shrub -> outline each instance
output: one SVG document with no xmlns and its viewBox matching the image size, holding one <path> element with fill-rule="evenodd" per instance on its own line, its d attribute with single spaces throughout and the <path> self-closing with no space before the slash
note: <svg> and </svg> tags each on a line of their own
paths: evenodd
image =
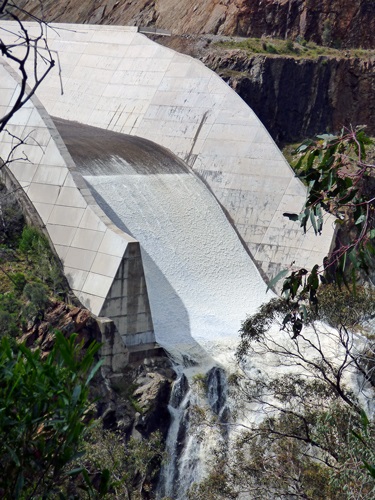
<svg viewBox="0 0 375 500">
<path fill-rule="evenodd" d="M 341 288 L 334 284 L 329 284 L 319 287 L 317 296 L 319 307 L 319 317 L 332 326 L 338 328 L 344 325 L 348 328 L 353 328 L 357 326 L 362 322 L 368 319 L 375 314 L 375 294 L 373 290 L 365 287 L 357 286 L 355 292 L 346 288 L 342 287 Z"/>
<path fill-rule="evenodd" d="M 0 219 L 0 244 L 6 244 L 11 246 L 15 245 L 20 237 L 24 224 L 24 218 L 21 210 L 15 198 L 12 194 L 7 192 L 6 188 L 0 184 L 0 209 L 2 216 Z"/>
<path fill-rule="evenodd" d="M 43 317 L 44 312 L 49 302 L 49 300 L 46 287 L 40 283 L 28 283 L 24 288 L 23 295 L 27 302 L 24 308 L 24 313 L 26 318 L 30 319 L 34 317 Z"/>
<path fill-rule="evenodd" d="M 11 279 L 14 286 L 14 289 L 17 294 L 21 294 L 22 293 L 27 281 L 25 276 L 22 272 L 18 272 L 16 273 L 8 274 Z"/>
<path fill-rule="evenodd" d="M 99 345 L 93 342 L 84 354 L 81 345 L 76 344 L 76 335 L 72 335 L 67 341 L 61 333 L 57 333 L 54 348 L 43 361 L 39 350 L 32 351 L 23 345 L 13 346 L 7 338 L 2 339 L 0 345 L 0 428 L 2 437 L 0 441 L 0 498 L 59 498 L 60 485 L 69 476 L 71 463 L 83 449 L 82 440 L 90 426 L 89 382 L 100 365 L 91 370 L 92 364 Z"/>
<path fill-rule="evenodd" d="M 292 40 L 288 39 L 286 42 L 285 47 L 288 52 L 294 52 L 295 50 L 294 44 Z"/>
<path fill-rule="evenodd" d="M 32 227 L 26 226 L 23 231 L 19 244 L 19 250 L 26 255 L 29 260 L 33 262 L 34 272 L 37 278 L 50 286 L 54 295 L 63 293 L 66 288 L 65 278 L 62 273 L 61 267 L 56 257 L 52 252 L 48 241 L 46 237 L 36 229 Z"/>
<path fill-rule="evenodd" d="M 15 313 L 19 313 L 21 307 L 21 303 L 16 297 L 13 293 L 7 293 L 5 294 L 0 294 L 0 310 L 8 312 L 12 314 Z"/>
<path fill-rule="evenodd" d="M 6 311 L 2 310 L 0 310 L 0 337 L 6 336 L 10 336 L 12 337 L 16 336 L 19 332 L 19 331 L 14 315 Z"/>
<path fill-rule="evenodd" d="M 275 46 L 271 44 L 267 44 L 266 47 L 266 51 L 271 54 L 277 54 L 278 52 Z"/>
<path fill-rule="evenodd" d="M 25 226 L 22 232 L 18 247 L 21 252 L 25 254 L 29 254 L 35 251 L 36 242 L 40 237 L 40 233 L 34 228 L 30 226 Z"/>
</svg>

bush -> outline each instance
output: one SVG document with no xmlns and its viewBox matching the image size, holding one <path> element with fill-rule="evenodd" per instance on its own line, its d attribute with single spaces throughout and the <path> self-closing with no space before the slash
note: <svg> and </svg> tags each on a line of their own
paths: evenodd
<svg viewBox="0 0 375 500">
<path fill-rule="evenodd" d="M 10 313 L 6 311 L 0 310 L 0 337 L 7 336 L 15 337 L 19 333 L 19 329 L 17 325 L 15 317 Z"/>
<path fill-rule="evenodd" d="M 266 47 L 266 51 L 271 54 L 277 54 L 278 52 L 275 46 L 271 44 L 267 44 Z"/>
<path fill-rule="evenodd" d="M 13 293 L 7 293 L 5 294 L 0 294 L 0 310 L 8 312 L 12 314 L 15 314 L 20 312 L 21 307 L 21 303 L 16 297 Z"/>
<path fill-rule="evenodd" d="M 32 227 L 26 226 L 23 231 L 19 244 L 19 250 L 27 256 L 28 260 L 33 262 L 35 276 L 52 288 L 53 294 L 62 294 L 66 288 L 65 278 L 62 273 L 61 267 L 56 257 L 52 252 L 48 241 L 46 237 L 36 229 Z"/>
<path fill-rule="evenodd" d="M 111 495 L 104 498 L 144 498 L 140 492 L 150 492 L 151 486 L 150 481 L 154 481 L 160 469 L 161 462 L 165 455 L 163 451 L 162 438 L 159 432 L 152 433 L 146 441 L 132 438 L 125 443 L 124 437 L 121 433 L 103 429 L 100 421 L 90 431 L 84 444 L 85 455 L 84 460 L 84 465 L 91 477 L 95 477 L 101 468 L 111 472 L 114 480 L 107 483 Z"/>
<path fill-rule="evenodd" d="M 18 247 L 19 251 L 27 255 L 28 254 L 35 252 L 35 249 L 37 242 L 41 236 L 39 232 L 34 228 L 29 226 L 25 226 L 22 232 Z"/>
<path fill-rule="evenodd" d="M 21 294 L 22 293 L 27 281 L 25 276 L 22 272 L 19 272 L 15 273 L 9 274 L 10 279 L 11 279 L 14 286 L 14 289 L 17 294 Z"/>
<path fill-rule="evenodd" d="M 39 350 L 32 351 L 23 345 L 13 346 L 6 337 L 2 339 L 0 345 L 0 428 L 2 437 L 0 441 L 0 497 L 16 499 L 58 497 L 60 486 L 70 474 L 70 464 L 83 449 L 82 440 L 91 426 L 89 392 L 88 383 L 100 365 L 91 370 L 92 364 L 99 345 L 93 342 L 84 354 L 81 345 L 76 344 L 76 335 L 72 335 L 67 341 L 61 333 L 57 333 L 54 350 L 43 361 Z"/>
<path fill-rule="evenodd" d="M 49 303 L 49 300 L 46 287 L 40 283 L 28 283 L 24 288 L 23 295 L 27 302 L 24 308 L 24 313 L 27 319 L 30 319 L 34 317 L 43 317 L 45 309 Z"/>
<path fill-rule="evenodd" d="M 0 184 L 0 209 L 2 216 L 0 219 L 0 244 L 7 244 L 8 246 L 12 246 L 16 245 L 24 226 L 24 218 L 21 210 L 14 196 L 6 191 L 5 186 Z"/>
<path fill-rule="evenodd" d="M 295 50 L 294 44 L 292 40 L 288 39 L 286 42 L 285 47 L 288 52 L 294 52 Z"/>
<path fill-rule="evenodd" d="M 365 287 L 357 286 L 355 292 L 341 286 L 341 288 L 334 284 L 330 284 L 319 287 L 317 295 L 319 308 L 319 317 L 332 326 L 338 328 L 345 326 L 352 329 L 368 319 L 375 314 L 375 292 L 371 289 Z"/>
</svg>

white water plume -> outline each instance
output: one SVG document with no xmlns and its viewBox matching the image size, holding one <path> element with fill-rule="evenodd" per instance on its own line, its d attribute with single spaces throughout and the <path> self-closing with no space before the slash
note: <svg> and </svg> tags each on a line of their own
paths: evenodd
<svg viewBox="0 0 375 500">
<path fill-rule="evenodd" d="M 140 242 L 153 321 L 157 341 L 168 350 L 191 350 L 197 343 L 230 339 L 237 340 L 241 323 L 248 314 L 252 314 L 273 293 L 266 294 L 266 286 L 258 271 L 214 197 L 196 176 L 186 171 L 172 174 L 165 173 L 150 175 L 133 174 L 109 176 L 86 176 L 85 178 L 99 196 L 97 200 L 108 213 L 108 205 L 118 219 L 114 221 Z"/>
<path fill-rule="evenodd" d="M 223 370 L 212 367 L 222 364 L 234 364 L 233 352 L 238 342 L 238 330 L 246 316 L 253 313 L 267 299 L 273 296 L 272 292 L 266 293 L 266 286 L 257 269 L 214 197 L 197 177 L 185 169 L 177 173 L 136 174 L 126 163 L 127 175 L 114 175 L 84 176 L 96 194 L 97 201 L 118 225 L 140 241 L 143 261 L 156 339 L 176 360 L 187 365 L 191 362 L 200 366 L 182 372 L 174 387 L 170 408 L 172 420 L 167 445 L 171 460 L 164 468 L 159 489 L 159 497 L 167 496 L 174 499 L 184 499 L 190 486 L 204 477 L 209 453 L 223 436 L 209 429 L 203 430 L 204 436 L 197 436 L 190 424 L 192 407 L 204 405 L 219 418 L 225 418 L 226 406 L 226 381 Z M 216 376 L 208 377 L 207 396 L 196 393 L 191 387 L 194 375 L 200 372 L 204 375 L 212 369 Z M 112 158 L 118 170 L 122 159 Z"/>
</svg>

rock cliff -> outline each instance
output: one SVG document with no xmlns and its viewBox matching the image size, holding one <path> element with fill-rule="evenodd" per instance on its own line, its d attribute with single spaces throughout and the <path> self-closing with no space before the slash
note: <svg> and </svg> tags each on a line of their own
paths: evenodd
<svg viewBox="0 0 375 500">
<path fill-rule="evenodd" d="M 255 112 L 278 143 L 292 142 L 323 131 L 338 131 L 343 126 L 366 124 L 370 135 L 375 135 L 375 59 L 365 60 L 357 58 L 344 58 L 338 59 L 321 57 L 317 59 L 296 59 L 289 57 L 270 57 L 262 55 L 246 56 L 237 51 L 229 52 L 225 55 L 209 54 L 203 57 L 203 61 L 223 77 Z"/>
<path fill-rule="evenodd" d="M 325 43 L 345 47 L 353 46 L 367 48 L 374 47 L 375 15 L 375 2 L 370 0 L 202 0 L 195 2 L 168 0 L 95 0 L 82 0 L 78 3 L 73 0 L 19 0 L 15 2 L 31 13 L 48 21 L 149 26 L 170 30 L 173 34 L 198 33 L 207 33 L 253 37 L 270 36 L 285 38 L 296 38 L 297 36 L 320 43 Z"/>
</svg>

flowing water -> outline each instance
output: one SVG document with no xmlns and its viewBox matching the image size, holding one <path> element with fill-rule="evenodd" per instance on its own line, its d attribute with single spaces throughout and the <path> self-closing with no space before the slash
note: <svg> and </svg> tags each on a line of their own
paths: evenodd
<svg viewBox="0 0 375 500">
<path fill-rule="evenodd" d="M 87 180 L 97 194 L 97 199 L 104 207 L 107 202 L 130 233 L 141 242 L 142 254 L 156 338 L 180 362 L 185 357 L 193 358 L 200 365 L 187 371 L 188 379 L 183 372 L 174 386 L 170 407 L 172 421 L 167 444 L 171 460 L 162 472 L 159 493 L 160 498 L 184 499 L 188 488 L 194 482 L 202 478 L 211 447 L 216 446 L 218 437 L 209 430 L 202 436 L 196 435 L 190 422 L 192 409 L 197 406 L 201 408 L 207 404 L 211 413 L 225 420 L 227 411 L 226 402 L 226 377 L 223 369 L 212 367 L 216 365 L 215 357 L 220 351 L 236 344 L 241 322 L 264 301 L 266 288 L 255 266 L 214 198 L 201 182 L 190 172 L 143 176 L 134 174 L 110 176 L 86 176 Z M 197 372 L 207 373 L 205 394 L 198 394 L 189 387 Z"/>
<path fill-rule="evenodd" d="M 64 137 L 74 158 L 99 204 L 111 219 L 121 228 L 140 241 L 143 261 L 156 339 L 174 357 L 179 375 L 173 389 L 170 405 L 172 420 L 167 445 L 171 459 L 162 472 L 158 495 L 178 499 L 186 498 L 186 492 L 193 482 L 202 478 L 210 450 L 228 438 L 226 424 L 230 415 L 226 394 L 227 390 L 226 373 L 222 367 L 233 362 L 233 352 L 238 341 L 238 330 L 246 316 L 253 313 L 271 294 L 266 295 L 266 287 L 255 265 L 214 197 L 202 182 L 185 165 L 166 150 L 139 138 L 132 138 L 122 147 L 116 134 L 86 130 L 87 144 L 81 134 L 70 124 L 68 137 Z M 191 424 L 194 407 L 203 408 L 216 417 L 221 429 L 219 433 L 208 431 L 202 436 L 198 435 Z M 204 388 L 197 391 L 195 381 L 204 377 Z"/>
</svg>

